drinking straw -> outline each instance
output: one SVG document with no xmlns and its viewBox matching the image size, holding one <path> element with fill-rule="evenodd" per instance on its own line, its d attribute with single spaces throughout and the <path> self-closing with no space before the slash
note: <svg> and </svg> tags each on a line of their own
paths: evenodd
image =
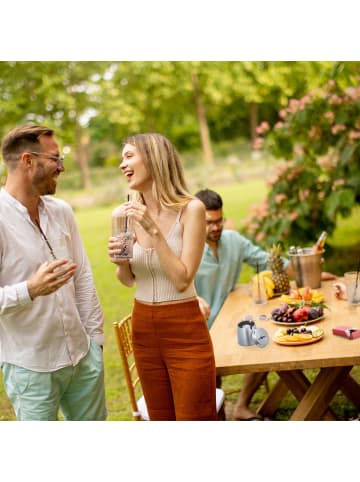
<svg viewBox="0 0 360 482">
<path fill-rule="evenodd" d="M 296 256 L 296 260 L 298 272 L 298 277 L 300 286 L 298 286 L 299 289 L 299 287 L 304 285 L 303 278 L 302 266 L 301 265 L 300 254 L 297 254 Z"/>
<path fill-rule="evenodd" d="M 127 232 L 128 228 L 128 216 L 126 216 L 125 219 L 125 233 Z M 130 200 L 130 196 L 128 193 L 127 198 L 127 202 L 131 201 Z"/>
<path fill-rule="evenodd" d="M 355 299 L 356 293 L 358 285 L 359 276 L 360 264 L 360 258 L 358 264 L 357 268 L 357 272 L 355 285 L 353 299 L 354 297 L 354 301 Z"/>
<path fill-rule="evenodd" d="M 260 302 L 261 298 L 260 289 L 260 285 L 259 268 L 259 263 L 256 263 L 257 282 L 258 286 L 258 299 Z"/>
</svg>

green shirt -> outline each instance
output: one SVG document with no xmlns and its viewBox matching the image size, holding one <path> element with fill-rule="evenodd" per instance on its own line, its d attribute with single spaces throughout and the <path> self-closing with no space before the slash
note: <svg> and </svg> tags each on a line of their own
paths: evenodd
<svg viewBox="0 0 360 482">
<path fill-rule="evenodd" d="M 198 295 L 206 300 L 212 309 L 207 323 L 210 329 L 228 294 L 235 288 L 241 272 L 243 261 L 257 269 L 257 264 L 260 271 L 268 269 L 267 262 L 269 255 L 266 251 L 255 245 L 248 239 L 233 230 L 223 230 L 218 246 L 218 259 L 216 259 L 209 245 L 206 243 L 200 265 L 195 277 L 195 287 Z M 289 261 L 282 257 L 284 264 L 284 268 L 288 265 Z"/>
</svg>

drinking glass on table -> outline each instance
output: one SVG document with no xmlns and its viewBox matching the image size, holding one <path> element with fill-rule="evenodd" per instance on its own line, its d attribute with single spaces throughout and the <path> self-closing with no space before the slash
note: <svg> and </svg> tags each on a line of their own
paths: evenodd
<svg viewBox="0 0 360 482">
<path fill-rule="evenodd" d="M 266 286 L 263 278 L 259 276 L 256 276 L 254 280 L 251 283 L 251 293 L 253 300 L 254 304 L 257 304 L 262 305 L 267 303 Z"/>
<path fill-rule="evenodd" d="M 359 272 L 355 271 L 347 272 L 344 275 L 346 287 L 347 297 L 348 303 L 351 305 L 360 305 L 360 281 Z"/>
</svg>

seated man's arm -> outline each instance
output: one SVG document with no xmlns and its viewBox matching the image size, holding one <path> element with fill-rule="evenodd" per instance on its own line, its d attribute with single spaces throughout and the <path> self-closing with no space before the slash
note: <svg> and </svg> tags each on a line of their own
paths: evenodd
<svg viewBox="0 0 360 482">
<path fill-rule="evenodd" d="M 321 280 L 325 281 L 328 280 L 333 280 L 337 279 L 337 276 L 329 272 L 324 272 L 321 272 Z M 294 278 L 294 273 L 292 268 L 291 263 L 289 263 L 286 268 L 285 271 L 287 273 L 289 277 Z"/>
</svg>

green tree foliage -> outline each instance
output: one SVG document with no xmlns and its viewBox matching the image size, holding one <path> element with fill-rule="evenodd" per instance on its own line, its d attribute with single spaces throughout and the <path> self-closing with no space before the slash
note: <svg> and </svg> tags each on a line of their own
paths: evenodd
<svg viewBox="0 0 360 482">
<path fill-rule="evenodd" d="M 89 181 L 87 169 L 87 154 L 83 155 L 84 141 L 87 137 L 86 129 L 90 117 L 96 114 L 101 99 L 99 95 L 98 84 L 107 66 L 107 62 L 67 62 L 63 61 L 49 62 L 20 62 L 0 62 L 0 123 L 2 136 L 9 128 L 24 123 L 36 123 L 45 124 L 55 129 L 62 141 L 72 147 L 71 157 L 78 163 L 83 175 L 83 182 L 85 186 L 89 185 Z"/>
<path fill-rule="evenodd" d="M 333 78 L 321 88 L 312 90 L 306 95 L 298 99 L 290 99 L 286 108 L 280 110 L 278 122 L 271 128 L 267 122 L 263 122 L 258 128 L 259 137 L 256 141 L 257 148 L 261 148 L 265 137 L 265 144 L 275 157 L 283 159 L 276 165 L 274 178 L 268 182 L 270 189 L 268 195 L 262 204 L 254 207 L 247 221 L 247 232 L 260 243 L 272 244 L 281 241 L 287 246 L 291 244 L 311 243 L 322 230 L 332 233 L 336 225 L 337 215 L 349 216 L 353 207 L 360 199 L 360 64 L 354 62 L 343 66 L 337 65 L 333 72 Z"/>
<path fill-rule="evenodd" d="M 180 151 L 202 149 L 204 160 L 212 161 L 212 141 L 218 142 L 240 138 L 253 138 L 258 116 L 273 124 L 276 120 L 278 110 L 286 105 L 289 98 L 303 96 L 308 89 L 319 85 L 329 78 L 334 62 L 247 62 L 191 61 L 79 62 L 73 61 L 31 62 L 0 62 L 0 133 L 17 124 L 28 122 L 44 123 L 55 128 L 60 138 L 70 149 L 66 164 L 68 171 L 73 167 L 81 170 L 84 188 L 90 185 L 88 165 L 101 166 L 117 162 L 122 140 L 131 133 L 145 131 L 159 131 L 170 137 Z M 191 163 L 202 162 L 200 157 Z"/>
<path fill-rule="evenodd" d="M 200 146 L 202 129 L 208 128 L 211 140 L 219 141 L 251 136 L 250 116 L 252 111 L 271 121 L 276 118 L 277 109 L 286 104 L 290 96 L 304 95 L 309 86 L 320 85 L 320 80 L 328 78 L 331 62 L 232 62 L 204 61 L 174 62 L 170 61 L 138 62 L 113 62 L 101 84 L 102 104 L 97 116 L 91 120 L 91 139 L 95 141 L 107 137 L 118 143 L 130 133 L 142 131 L 159 131 L 170 137 L 180 150 L 194 149 Z M 195 75 L 205 118 L 200 120 L 194 81 Z"/>
</svg>

